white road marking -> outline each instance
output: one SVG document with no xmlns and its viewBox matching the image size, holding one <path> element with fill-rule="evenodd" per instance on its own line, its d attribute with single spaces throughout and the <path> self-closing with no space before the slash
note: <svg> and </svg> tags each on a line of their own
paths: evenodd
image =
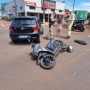
<svg viewBox="0 0 90 90">
<path fill-rule="evenodd" d="M 73 61 L 74 61 L 82 56 L 90 50 L 90 49 L 85 50 L 82 54 L 81 54 L 71 60 L 63 65 L 57 67 L 59 67 L 59 68 L 63 67 L 63 66 L 68 64 Z"/>
<path fill-rule="evenodd" d="M 70 61 L 73 61 L 79 58 L 84 55 L 84 54 L 90 50 L 90 49 L 87 49 L 86 51 L 79 55 L 75 58 Z"/>
<path fill-rule="evenodd" d="M 86 37 L 90 37 L 90 35 L 88 36 Z"/>
</svg>

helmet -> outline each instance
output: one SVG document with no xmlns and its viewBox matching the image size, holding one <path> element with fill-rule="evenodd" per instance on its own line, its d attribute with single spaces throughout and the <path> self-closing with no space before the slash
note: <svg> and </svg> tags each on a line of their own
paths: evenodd
<svg viewBox="0 0 90 90">
<path fill-rule="evenodd" d="M 72 46 L 68 46 L 67 51 L 71 53 L 73 52 L 73 47 Z"/>
</svg>

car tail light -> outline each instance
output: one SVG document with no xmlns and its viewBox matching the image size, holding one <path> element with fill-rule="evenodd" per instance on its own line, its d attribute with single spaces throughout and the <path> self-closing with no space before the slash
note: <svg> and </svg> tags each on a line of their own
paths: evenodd
<svg viewBox="0 0 90 90">
<path fill-rule="evenodd" d="M 9 31 L 12 31 L 12 27 L 9 27 Z"/>
<path fill-rule="evenodd" d="M 34 28 L 34 31 L 38 31 L 39 29 L 38 25 L 37 27 L 36 25 Z"/>
</svg>

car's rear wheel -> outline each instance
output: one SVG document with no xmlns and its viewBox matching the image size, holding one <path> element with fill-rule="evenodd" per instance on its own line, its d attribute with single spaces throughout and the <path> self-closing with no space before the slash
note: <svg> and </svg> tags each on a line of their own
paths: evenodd
<svg viewBox="0 0 90 90">
<path fill-rule="evenodd" d="M 38 40 L 34 40 L 35 43 L 40 43 L 40 38 L 36 39 Z"/>
<path fill-rule="evenodd" d="M 17 43 L 19 41 L 15 40 L 12 40 L 13 43 Z"/>
</svg>

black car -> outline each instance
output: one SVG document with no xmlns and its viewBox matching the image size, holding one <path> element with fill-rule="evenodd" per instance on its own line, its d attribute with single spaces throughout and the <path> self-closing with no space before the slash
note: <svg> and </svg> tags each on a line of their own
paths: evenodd
<svg viewBox="0 0 90 90">
<path fill-rule="evenodd" d="M 26 39 L 27 41 L 28 37 L 31 37 L 31 40 L 35 41 L 36 43 L 40 43 L 40 35 L 44 34 L 43 33 L 43 28 L 40 22 L 37 18 L 36 16 L 26 16 L 28 17 L 24 16 L 20 16 L 22 17 L 18 17 L 13 20 L 9 28 L 10 33 L 9 34 L 11 39 L 13 43 L 15 43 L 19 40 L 25 40 Z"/>
</svg>

